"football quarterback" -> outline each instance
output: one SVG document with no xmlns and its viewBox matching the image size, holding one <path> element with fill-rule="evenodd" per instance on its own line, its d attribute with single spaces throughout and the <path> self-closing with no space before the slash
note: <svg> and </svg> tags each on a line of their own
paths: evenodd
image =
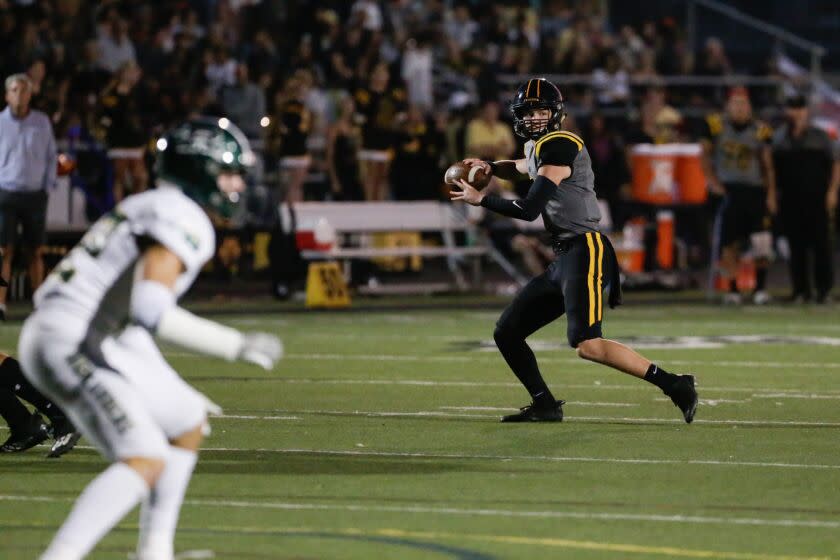
<svg viewBox="0 0 840 560">
<path fill-rule="evenodd" d="M 533 401 L 518 412 L 501 418 L 505 422 L 562 421 L 564 401 L 555 399 L 540 373 L 535 356 L 526 341 L 530 335 L 565 314 L 567 318 L 567 340 L 581 358 L 597 362 L 646 380 L 660 388 L 681 411 L 686 422 L 692 422 L 698 402 L 694 376 L 668 373 L 623 344 L 602 337 L 603 291 L 609 290 L 608 304 L 613 308 L 620 303 L 620 282 L 617 258 L 609 239 L 599 231 L 600 213 L 595 193 L 595 179 L 588 151 L 582 138 L 576 134 L 562 129 L 565 113 L 562 95 L 556 85 L 544 78 L 533 78 L 520 86 L 511 104 L 515 133 L 527 140 L 522 159 L 491 162 L 474 159 L 463 160 L 469 166 L 480 166 L 486 172 L 512 181 L 526 174 L 533 182 L 525 199 L 512 200 L 479 191 L 463 180 L 456 182 L 460 190 L 450 192 L 452 199 L 483 207 L 509 217 L 531 221 L 541 216 L 552 239 L 556 258 L 544 273 L 531 280 L 520 292 L 499 319 L 494 334 L 496 344 L 511 369 L 529 392 Z"/>
</svg>

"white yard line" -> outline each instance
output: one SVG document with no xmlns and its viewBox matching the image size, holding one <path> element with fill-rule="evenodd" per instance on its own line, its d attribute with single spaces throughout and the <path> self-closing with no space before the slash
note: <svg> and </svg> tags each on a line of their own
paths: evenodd
<svg viewBox="0 0 840 560">
<path fill-rule="evenodd" d="M 757 393 L 752 395 L 753 398 L 778 399 L 797 399 L 820 400 L 840 400 L 840 394 L 824 394 L 804 393 L 768 392 L 766 393 Z"/>
<path fill-rule="evenodd" d="M 315 415 L 376 417 L 392 417 L 463 418 L 471 418 L 480 419 L 497 418 L 497 415 L 479 414 L 453 413 L 436 411 L 376 411 L 303 409 L 291 411 L 296 414 Z M 697 419 L 694 424 L 745 426 L 792 427 L 840 427 L 840 422 L 826 422 L 793 420 L 707 419 Z M 682 420 L 671 418 L 594 416 L 580 416 L 575 415 L 566 417 L 564 421 L 570 422 L 583 421 L 608 423 L 612 422 L 638 424 L 642 423 L 669 424 L 684 424 Z M 273 420 L 287 417 L 253 415 L 250 419 L 261 420 Z M 505 410 L 514 411 L 513 407 Z"/>
<path fill-rule="evenodd" d="M 288 360 L 335 360 L 342 361 L 346 360 L 380 362 L 448 362 L 459 363 L 474 362 L 480 358 L 497 360 L 501 359 L 492 354 L 472 353 L 468 356 L 429 356 L 407 355 L 371 354 L 330 354 L 326 353 L 294 354 L 285 355 Z M 840 369 L 840 362 L 802 362 L 793 360 L 789 362 L 767 361 L 707 360 L 667 360 L 667 365 L 760 368 L 819 369 Z M 558 363 L 584 365 L 603 366 L 577 358 L 558 358 L 542 357 L 538 360 L 543 363 Z"/>
<path fill-rule="evenodd" d="M 255 419 L 266 420 L 301 420 L 301 418 L 297 416 L 264 416 L 242 415 L 236 415 L 223 414 L 219 415 L 212 415 L 211 418 L 216 419 L 216 418 L 231 419 L 244 419 L 251 420 Z"/>
<path fill-rule="evenodd" d="M 301 448 L 243 448 L 221 447 L 202 447 L 201 452 L 240 453 L 250 452 L 254 453 L 303 454 L 326 456 L 378 457 L 457 460 L 500 461 L 504 462 L 517 461 L 554 462 L 563 463 L 594 463 L 644 465 L 662 465 L 767 468 L 802 470 L 840 470 L 840 464 L 811 464 L 776 462 L 720 460 L 641 458 L 627 458 L 572 456 L 508 455 L 486 454 L 463 454 L 362 450 L 336 450 Z M 94 446 L 80 445 L 75 449 L 98 450 Z"/>
<path fill-rule="evenodd" d="M 237 500 L 216 500 L 186 499 L 184 505 L 192 507 L 198 507 L 252 509 L 266 509 L 286 511 L 334 511 L 380 513 L 426 514 L 449 516 L 472 516 L 538 518 L 549 519 L 553 518 L 590 520 L 695 524 L 709 524 L 773 527 L 807 528 L 818 529 L 840 529 L 840 521 L 829 521 L 813 519 L 786 519 L 685 515 L 668 515 L 598 512 L 578 512 L 543 510 L 528 511 L 504 509 L 382 505 L 363 505 L 352 503 L 340 503 L 268 502 Z M 43 496 L 0 495 L 0 501 L 72 502 L 73 498 L 54 498 Z"/>
<path fill-rule="evenodd" d="M 258 380 L 262 382 L 289 384 L 338 385 L 366 385 L 440 387 L 506 387 L 517 388 L 522 386 L 518 383 L 512 382 L 442 380 L 396 379 L 334 379 L 292 378 L 280 376 L 273 376 Z M 700 391 L 751 393 L 751 397 L 768 398 L 787 398 L 840 399 L 840 390 L 829 390 L 820 395 L 808 394 L 803 393 L 801 389 L 789 389 L 738 387 L 723 387 L 699 385 Z M 645 384 L 633 384 L 627 385 L 605 384 L 598 381 L 588 384 L 562 384 L 562 389 L 597 389 L 651 392 L 651 387 Z M 210 381 L 212 376 L 203 377 L 202 381 Z M 229 378 L 224 378 L 225 383 L 231 382 Z M 249 383 L 255 380 L 249 378 Z"/>
<path fill-rule="evenodd" d="M 313 361 L 317 360 L 332 361 L 407 362 L 474 363 L 477 359 L 494 360 L 501 360 L 494 353 L 470 352 L 469 355 L 447 356 L 433 356 L 382 354 L 332 354 L 328 353 L 286 354 L 284 359 L 293 360 Z M 802 362 L 794 359 L 789 362 L 769 361 L 715 360 L 675 360 L 667 359 L 663 364 L 675 366 L 729 367 L 783 369 L 840 369 L 840 361 L 834 362 Z M 542 363 L 574 364 L 581 366 L 592 366 L 603 367 L 605 366 L 577 358 L 559 358 L 542 356 L 538 359 Z M 197 354 L 173 351 L 166 351 L 166 356 L 172 358 L 205 358 Z"/>
<path fill-rule="evenodd" d="M 609 402 L 570 401 L 565 401 L 567 405 L 605 407 L 638 407 L 641 405 L 637 403 Z M 444 410 L 471 411 L 505 411 L 510 412 L 512 408 L 508 407 L 474 406 L 440 406 L 439 409 Z"/>
</svg>

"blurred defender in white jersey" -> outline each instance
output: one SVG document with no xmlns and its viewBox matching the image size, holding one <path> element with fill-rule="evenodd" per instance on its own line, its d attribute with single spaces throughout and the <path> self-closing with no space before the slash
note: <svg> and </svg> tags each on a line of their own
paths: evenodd
<svg viewBox="0 0 840 560">
<path fill-rule="evenodd" d="M 26 377 L 63 408 L 76 426 L 113 463 L 87 486 L 41 560 L 74 560 L 83 558 L 120 519 L 142 501 L 138 560 L 172 560 L 174 535 L 180 508 L 197 456 L 211 402 L 182 380 L 163 358 L 151 335 L 197 352 L 230 360 L 243 360 L 270 369 L 283 352 L 279 339 L 265 333 L 246 334 L 196 316 L 177 306 L 177 299 L 188 289 L 215 249 L 215 235 L 207 212 L 229 217 L 245 187 L 242 174 L 255 158 L 244 135 L 227 118 L 185 122 L 158 141 L 158 188 L 125 199 L 114 211 L 98 220 L 35 294 L 36 310 L 25 323 L 20 340 L 20 357 Z"/>
</svg>

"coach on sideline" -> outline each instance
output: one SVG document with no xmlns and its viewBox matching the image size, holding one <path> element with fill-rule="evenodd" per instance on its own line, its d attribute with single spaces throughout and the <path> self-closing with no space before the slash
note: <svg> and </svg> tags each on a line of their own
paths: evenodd
<svg viewBox="0 0 840 560">
<path fill-rule="evenodd" d="M 814 279 L 816 303 L 830 303 L 830 294 L 834 281 L 832 239 L 833 235 L 833 219 L 836 213 L 840 188 L 840 150 L 826 132 L 811 124 L 807 98 L 800 94 L 787 98 L 785 113 L 788 122 L 774 136 L 772 149 L 778 192 L 768 191 L 768 207 L 771 213 L 780 215 L 781 230 L 790 243 L 790 271 L 793 290 L 791 300 L 795 302 L 806 302 L 812 299 L 812 279 Z"/>
<path fill-rule="evenodd" d="M 7 106 L 0 114 L 0 246 L 3 252 L 3 260 L 0 275 L 5 279 L 9 279 L 16 246 L 20 246 L 27 252 L 29 275 L 32 291 L 38 288 L 44 278 L 44 266 L 42 256 L 46 225 L 46 214 L 48 190 L 54 186 L 57 173 L 57 159 L 56 144 L 50 120 L 44 113 L 30 109 L 32 82 L 26 74 L 14 74 L 5 79 L 5 98 Z M 6 310 L 6 287 L 0 287 L 0 319 L 5 320 Z M 21 228 L 21 243 L 16 244 L 18 224 Z"/>
</svg>

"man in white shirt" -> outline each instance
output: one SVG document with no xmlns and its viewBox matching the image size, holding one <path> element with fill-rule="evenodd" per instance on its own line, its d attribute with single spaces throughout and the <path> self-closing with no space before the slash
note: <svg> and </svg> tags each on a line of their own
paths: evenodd
<svg viewBox="0 0 840 560">
<path fill-rule="evenodd" d="M 29 276 L 33 291 L 42 283 L 44 274 L 42 254 L 46 231 L 46 214 L 48 190 L 54 187 L 57 174 L 57 157 L 56 144 L 50 120 L 44 113 L 31 109 L 32 83 L 27 74 L 13 74 L 5 80 L 5 96 L 7 107 L 0 114 L 0 245 L 3 249 L 4 258 L 0 274 L 5 280 L 9 278 L 16 248 L 20 246 L 25 250 L 29 263 Z M 0 319 L 5 320 L 6 287 L 0 287 Z M 19 227 L 22 234 L 19 244 L 17 237 Z"/>
</svg>

